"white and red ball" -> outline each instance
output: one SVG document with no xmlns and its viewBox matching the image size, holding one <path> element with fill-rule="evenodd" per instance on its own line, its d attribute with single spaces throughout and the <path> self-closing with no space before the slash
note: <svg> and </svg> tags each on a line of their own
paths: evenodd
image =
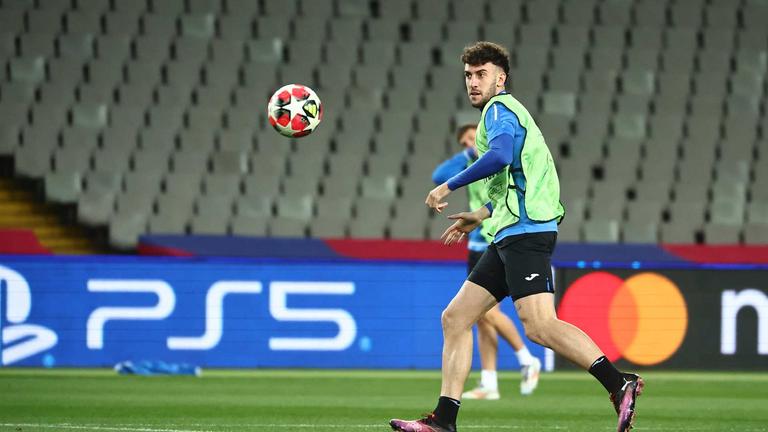
<svg viewBox="0 0 768 432">
<path fill-rule="evenodd" d="M 307 86 L 296 84 L 290 84 L 282 87 L 273 94 L 268 103 L 268 120 L 277 132 L 288 137 L 302 137 L 308 135 L 315 130 L 322 120 L 323 114 L 322 104 L 316 93 Z"/>
</svg>

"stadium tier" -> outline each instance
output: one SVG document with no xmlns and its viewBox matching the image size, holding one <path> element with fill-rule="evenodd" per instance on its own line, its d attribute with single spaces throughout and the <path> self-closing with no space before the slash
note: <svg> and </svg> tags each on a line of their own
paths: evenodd
<svg viewBox="0 0 768 432">
<path fill-rule="evenodd" d="M 465 45 L 483 38 L 509 47 L 513 60 L 507 87 L 527 106 L 542 129 L 558 167 L 567 215 L 559 230 L 562 241 L 650 243 L 768 244 L 768 115 L 765 104 L 768 39 L 768 2 L 761 0 L 192 0 L 0 0 L 0 155 L 13 158 L 16 176 L 41 180 L 49 201 L 73 205 L 82 225 L 107 227 L 112 247 L 131 250 L 143 234 L 207 234 L 292 237 L 434 239 L 447 225 L 423 206 L 433 167 L 460 149 L 453 139 L 456 126 L 480 118 L 468 103 L 458 56 Z M 323 103 L 325 119 L 311 136 L 293 140 L 278 135 L 266 121 L 266 103 L 273 91 L 287 83 L 302 83 L 315 89 Z M 449 209 L 462 210 L 468 205 L 465 195 L 451 194 Z"/>
</svg>

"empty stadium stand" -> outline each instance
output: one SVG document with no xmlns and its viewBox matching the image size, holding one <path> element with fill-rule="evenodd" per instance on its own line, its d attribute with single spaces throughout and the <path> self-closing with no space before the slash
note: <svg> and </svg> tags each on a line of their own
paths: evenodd
<svg viewBox="0 0 768 432">
<path fill-rule="evenodd" d="M 16 176 L 41 180 L 48 200 L 73 206 L 82 225 L 106 229 L 113 248 L 130 250 L 144 233 L 431 239 L 447 224 L 423 208 L 433 166 L 459 149 L 452 141 L 456 119 L 478 116 L 467 104 L 458 57 L 464 45 L 484 38 L 508 46 L 513 57 L 508 87 L 534 114 L 557 161 L 567 213 L 559 240 L 592 242 L 768 244 L 768 113 L 765 105 L 768 40 L 768 0 L 15 0 L 0 0 L 0 157 L 12 158 Z M 289 81 L 313 86 L 324 103 L 326 118 L 312 136 L 292 141 L 273 132 L 263 117 L 268 96 Z M 449 196 L 452 210 L 466 207 L 466 197 L 461 193 Z"/>
</svg>

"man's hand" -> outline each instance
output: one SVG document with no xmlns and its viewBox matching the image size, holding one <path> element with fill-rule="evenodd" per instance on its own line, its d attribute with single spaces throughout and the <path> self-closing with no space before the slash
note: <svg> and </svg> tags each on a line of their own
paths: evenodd
<svg viewBox="0 0 768 432">
<path fill-rule="evenodd" d="M 448 219 L 455 220 L 455 221 L 452 225 L 448 227 L 441 237 L 445 245 L 450 245 L 460 241 L 469 233 L 479 226 L 485 218 L 489 217 L 490 214 L 487 208 L 484 206 L 472 212 L 463 212 L 448 216 Z"/>
<path fill-rule="evenodd" d="M 441 214 L 442 210 L 449 204 L 447 202 L 443 202 L 443 199 L 450 194 L 451 190 L 448 188 L 447 183 L 443 183 L 430 191 L 424 203 L 429 207 L 434 209 Z"/>
</svg>

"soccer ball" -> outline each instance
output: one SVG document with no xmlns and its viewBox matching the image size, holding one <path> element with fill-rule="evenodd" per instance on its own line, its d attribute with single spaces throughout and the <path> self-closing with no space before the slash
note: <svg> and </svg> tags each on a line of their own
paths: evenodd
<svg viewBox="0 0 768 432">
<path fill-rule="evenodd" d="M 270 98 L 267 109 L 269 122 L 277 132 L 288 137 L 302 137 L 308 135 L 315 130 L 322 120 L 323 112 L 321 101 L 315 92 L 309 87 L 298 84 L 289 84 L 278 89 Z"/>
</svg>

